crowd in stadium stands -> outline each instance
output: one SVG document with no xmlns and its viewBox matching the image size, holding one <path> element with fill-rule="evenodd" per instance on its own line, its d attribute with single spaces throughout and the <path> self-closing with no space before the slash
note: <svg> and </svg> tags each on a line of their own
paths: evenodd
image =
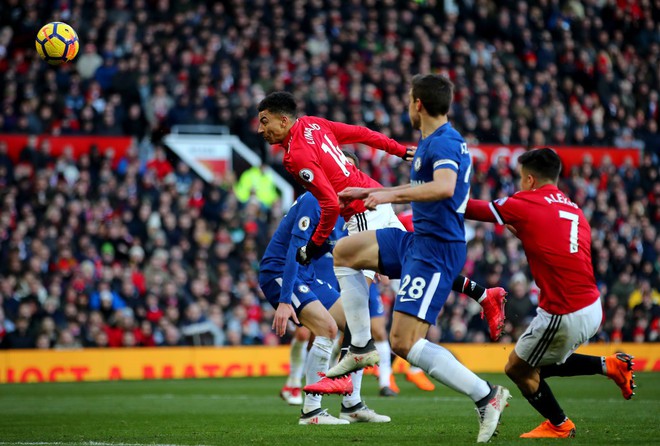
<svg viewBox="0 0 660 446">
<path fill-rule="evenodd" d="M 636 147 L 643 151 L 641 166 L 584 163 L 566 173 L 560 185 L 582 208 L 593 226 L 593 262 L 606 313 L 599 338 L 611 341 L 658 341 L 660 314 L 660 183 L 659 178 L 660 0 L 559 1 L 382 1 L 298 0 L 285 7 L 277 0 L 218 2 L 157 0 L 69 1 L 5 0 L 0 5 L 0 133 L 130 135 L 146 142 L 153 131 L 179 124 L 224 124 L 255 150 L 263 150 L 263 142 L 256 133 L 256 104 L 271 90 L 286 89 L 295 93 L 305 113 L 374 128 L 402 141 L 415 140 L 407 118 L 407 91 L 412 73 L 436 71 L 448 75 L 457 86 L 451 120 L 469 141 L 537 146 L 570 144 Z M 82 346 L 112 346 L 277 344 L 282 341 L 269 329 L 273 312 L 258 290 L 256 274 L 261 253 L 283 212 L 279 201 L 250 194 L 249 177 L 234 191 L 238 179 L 228 176 L 207 186 L 182 163 L 170 160 L 156 141 L 147 161 L 136 145 L 119 161 L 94 151 L 75 160 L 69 152 L 56 159 L 32 137 L 17 163 L 11 160 L 0 137 L 0 345 L 9 348 L 74 348 Z M 465 274 L 488 286 L 505 285 L 509 291 L 505 341 L 515 340 L 533 315 L 538 294 L 517 238 L 501 227 L 468 223 L 469 243 Z M 477 342 L 488 338 L 476 304 L 453 293 L 430 337 L 434 341 Z M 52 69 L 38 59 L 33 46 L 37 29 L 52 19 L 68 22 L 78 31 L 83 49 L 75 62 Z M 507 162 L 475 165 L 472 196 L 490 200 L 515 191 L 516 173 Z M 386 186 L 406 182 L 408 167 L 359 147 L 362 168 Z M 387 304 L 393 297 L 384 279 L 381 288 Z M 255 181 L 263 181 L 259 171 L 252 171 Z"/>
</svg>

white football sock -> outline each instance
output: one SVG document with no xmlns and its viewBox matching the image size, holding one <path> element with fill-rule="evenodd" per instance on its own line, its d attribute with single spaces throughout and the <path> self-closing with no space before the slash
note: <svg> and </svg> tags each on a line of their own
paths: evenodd
<svg viewBox="0 0 660 446">
<path fill-rule="evenodd" d="M 338 362 L 341 349 L 342 333 L 340 332 L 339 331 L 337 336 L 333 341 L 333 346 L 331 355 L 329 369 L 333 366 Z"/>
<path fill-rule="evenodd" d="M 343 407 L 349 408 L 361 402 L 361 386 L 363 374 L 363 370 L 359 370 L 350 374 L 353 385 L 353 394 L 343 397 L 342 401 Z"/>
<path fill-rule="evenodd" d="M 446 349 L 438 345 L 431 343 L 425 339 L 419 339 L 410 350 L 407 359 L 412 364 L 420 367 L 437 380 L 451 388 L 470 397 L 475 402 L 480 400 L 487 396 L 491 391 L 489 384 L 464 366 Z"/>
<path fill-rule="evenodd" d="M 300 341 L 295 338 L 292 339 L 290 350 L 290 370 L 286 385 L 289 387 L 301 387 L 302 377 L 304 370 L 305 361 L 307 354 L 307 349 L 308 341 Z"/>
<path fill-rule="evenodd" d="M 347 324 L 351 333 L 351 344 L 357 347 L 365 347 L 371 338 L 369 306 L 368 307 L 369 293 L 366 281 L 362 272 L 348 267 L 335 267 L 334 270 L 341 289 L 341 297 Z"/>
<path fill-rule="evenodd" d="M 311 348 L 308 353 L 306 364 L 306 384 L 309 385 L 317 382 L 321 379 L 318 375 L 318 372 L 326 373 L 328 369 L 329 361 L 332 349 L 333 340 L 327 337 L 317 336 L 314 341 Z M 303 413 L 307 413 L 321 407 L 321 396 L 315 396 L 310 394 L 306 394 L 304 401 Z"/>
<path fill-rule="evenodd" d="M 391 351 L 389 341 L 385 340 L 386 341 L 381 341 L 375 342 L 375 346 L 379 354 L 380 359 L 379 366 L 379 387 L 381 388 L 390 386 L 390 379 L 392 371 L 391 362 Z"/>
<path fill-rule="evenodd" d="M 419 373 L 424 371 L 420 368 L 411 364 L 411 365 L 408 370 L 408 373 L 413 374 Z"/>
</svg>

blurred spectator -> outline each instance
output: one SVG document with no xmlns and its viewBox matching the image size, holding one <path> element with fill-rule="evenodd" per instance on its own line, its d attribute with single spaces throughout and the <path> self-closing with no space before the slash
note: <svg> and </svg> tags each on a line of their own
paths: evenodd
<svg viewBox="0 0 660 446">
<path fill-rule="evenodd" d="M 246 203 L 253 197 L 257 199 L 265 208 L 270 208 L 279 196 L 279 193 L 270 174 L 265 171 L 266 166 L 264 164 L 252 167 L 243 172 L 234 188 L 237 199 L 242 203 Z"/>
<path fill-rule="evenodd" d="M 512 324 L 511 331 L 516 339 L 523 333 L 529 323 L 536 313 L 536 305 L 530 300 L 528 282 L 524 273 L 518 272 L 510 279 L 507 290 L 509 292 L 505 309 L 506 319 L 507 323 Z"/>
</svg>

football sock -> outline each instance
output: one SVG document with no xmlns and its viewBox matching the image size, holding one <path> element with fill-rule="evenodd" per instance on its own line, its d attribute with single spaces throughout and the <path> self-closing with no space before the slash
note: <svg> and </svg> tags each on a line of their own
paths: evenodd
<svg viewBox="0 0 660 446">
<path fill-rule="evenodd" d="M 557 426 L 564 422 L 567 418 L 554 396 L 551 390 L 544 379 L 541 379 L 537 392 L 530 396 L 524 395 L 532 406 L 544 417 L 548 419 L 553 425 Z"/>
<path fill-rule="evenodd" d="M 346 325 L 344 329 L 344 332 L 339 353 L 339 359 L 337 360 L 341 361 L 348 351 L 352 339 L 351 332 L 348 326 Z"/>
<path fill-rule="evenodd" d="M 327 337 L 317 336 L 314 341 L 311 348 L 308 353 L 306 367 L 306 383 L 309 385 L 317 382 L 321 379 L 317 372 L 325 373 L 328 369 L 329 361 L 332 349 L 333 340 Z M 307 413 L 310 411 L 321 407 L 321 401 L 322 397 L 309 394 L 306 394 L 304 401 L 303 413 Z"/>
<path fill-rule="evenodd" d="M 350 374 L 353 385 L 353 392 L 351 395 L 343 396 L 342 403 L 345 408 L 349 408 L 361 402 L 361 386 L 363 374 L 363 370 L 359 370 Z"/>
<path fill-rule="evenodd" d="M 470 397 L 475 402 L 479 401 L 491 393 L 491 386 L 485 381 L 468 369 L 462 364 L 446 349 L 430 342 L 425 339 L 419 339 L 410 350 L 407 359 L 411 364 L 419 367 L 437 380 L 451 388 Z"/>
<path fill-rule="evenodd" d="M 329 368 L 336 364 L 339 358 L 339 357 L 341 350 L 342 345 L 341 344 L 343 334 L 340 332 L 333 342 L 333 346 L 330 360 L 330 364 Z"/>
<path fill-rule="evenodd" d="M 465 294 L 477 302 L 481 302 L 486 296 L 486 288 L 478 284 L 465 276 L 460 275 L 455 278 L 452 286 L 452 290 L 461 293 Z"/>
<path fill-rule="evenodd" d="M 424 371 L 420 368 L 416 366 L 411 365 L 408 370 L 408 373 L 413 374 L 419 373 Z"/>
<path fill-rule="evenodd" d="M 289 387 L 301 387 L 302 377 L 304 370 L 305 361 L 307 354 L 307 341 L 301 341 L 295 338 L 292 339 L 290 350 L 290 370 L 286 385 Z"/>
<path fill-rule="evenodd" d="M 603 365 L 605 361 L 604 357 L 578 354 L 573 354 L 562 364 L 547 365 L 540 367 L 540 374 L 542 379 L 556 376 L 563 377 L 589 375 L 604 374 L 604 369 Z"/>
<path fill-rule="evenodd" d="M 352 336 L 351 344 L 356 347 L 365 347 L 371 338 L 370 325 L 370 319 L 368 301 L 369 292 L 365 278 L 362 272 L 349 267 L 335 267 L 334 270 L 341 289 L 341 297 L 347 324 L 350 329 Z"/>
<path fill-rule="evenodd" d="M 389 341 L 385 340 L 375 342 L 375 346 L 378 352 L 380 357 L 379 368 L 379 388 L 389 387 L 390 383 L 390 378 L 392 371 L 391 363 L 390 358 L 391 351 Z"/>
</svg>

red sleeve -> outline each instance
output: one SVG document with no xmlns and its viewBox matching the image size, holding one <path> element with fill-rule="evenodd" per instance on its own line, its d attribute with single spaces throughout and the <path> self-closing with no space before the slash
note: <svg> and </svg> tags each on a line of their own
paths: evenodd
<svg viewBox="0 0 660 446">
<path fill-rule="evenodd" d="M 495 211 L 492 207 L 492 203 L 482 200 L 473 199 L 469 199 L 466 209 L 465 214 L 465 219 L 475 220 L 484 222 L 501 223 L 497 218 Z"/>
<path fill-rule="evenodd" d="M 509 224 L 514 225 L 520 221 L 520 217 L 529 213 L 529 204 L 520 193 L 524 194 L 527 192 L 518 192 L 510 197 L 506 197 L 495 200 L 489 204 L 489 206 L 493 212 L 498 223 L 503 224 Z"/>
<path fill-rule="evenodd" d="M 320 165 L 316 160 L 306 160 L 303 162 L 297 162 L 292 166 L 298 174 L 295 179 L 308 190 L 309 190 L 318 201 L 321 208 L 321 213 L 319 222 L 311 238 L 314 243 L 320 246 L 332 234 L 337 220 L 340 214 L 340 208 L 337 194 L 331 184 Z"/>
<path fill-rule="evenodd" d="M 331 121 L 326 121 L 328 126 L 336 137 L 339 144 L 362 143 L 399 157 L 404 157 L 407 150 L 405 146 L 382 134 L 361 126 L 357 126 Z"/>
</svg>

